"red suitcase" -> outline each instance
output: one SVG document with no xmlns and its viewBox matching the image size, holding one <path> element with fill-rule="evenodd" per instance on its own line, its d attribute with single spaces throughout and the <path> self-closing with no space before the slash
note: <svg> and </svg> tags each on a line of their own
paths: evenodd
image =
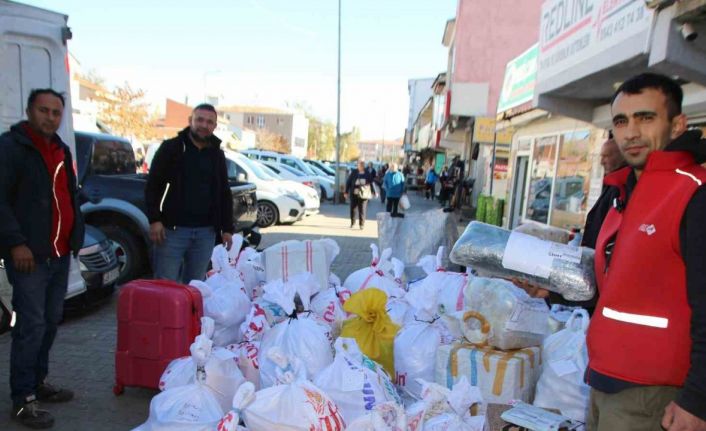
<svg viewBox="0 0 706 431">
<path fill-rule="evenodd" d="M 160 377 L 166 367 L 173 359 L 188 355 L 190 346 L 200 331 L 200 320 L 203 314 L 203 301 L 200 293 L 196 288 L 165 280 L 135 280 L 123 286 L 120 291 L 117 316 L 118 320 L 117 343 L 115 362 L 116 377 L 114 391 L 116 395 L 122 394 L 125 386 L 135 386 L 157 389 Z"/>
</svg>

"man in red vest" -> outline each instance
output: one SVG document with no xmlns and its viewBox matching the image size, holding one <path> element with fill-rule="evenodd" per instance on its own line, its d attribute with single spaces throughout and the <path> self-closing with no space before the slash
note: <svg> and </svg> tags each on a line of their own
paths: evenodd
<svg viewBox="0 0 706 431">
<path fill-rule="evenodd" d="M 701 140 L 701 131 L 687 130 L 687 119 L 681 110 L 683 92 L 678 83 L 667 77 L 654 74 L 642 74 L 627 81 L 617 90 L 612 101 L 613 133 L 628 166 L 605 176 L 604 184 L 610 188 L 601 199 L 610 199 L 612 204 L 598 214 L 595 220 L 601 227 L 595 242 L 596 274 L 600 295 L 587 335 L 589 362 L 585 380 L 592 387 L 589 429 L 601 431 L 614 430 L 706 430 L 706 187 L 706 170 L 698 165 L 706 160 L 706 142 Z"/>
</svg>

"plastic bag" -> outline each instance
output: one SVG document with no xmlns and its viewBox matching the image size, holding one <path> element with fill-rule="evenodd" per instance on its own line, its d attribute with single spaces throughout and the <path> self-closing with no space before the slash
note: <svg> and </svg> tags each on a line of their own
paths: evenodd
<svg viewBox="0 0 706 431">
<path fill-rule="evenodd" d="M 474 221 L 469 224 L 464 233 L 454 246 L 449 258 L 455 263 L 466 266 L 470 266 L 484 276 L 499 277 L 510 279 L 515 278 L 560 294 L 566 299 L 572 301 L 585 301 L 593 298 L 596 291 L 594 264 L 594 250 L 583 247 L 577 247 L 546 241 L 515 231 L 511 232 L 498 227 Z"/>
<path fill-rule="evenodd" d="M 487 344 L 502 350 L 518 349 L 541 345 L 548 331 L 549 308 L 543 299 L 531 298 L 524 290 L 505 280 L 476 277 L 470 281 L 465 294 L 469 311 L 476 311 L 485 317 L 490 324 L 490 333 L 487 339 Z M 466 321 L 463 327 L 464 336 L 472 343 L 482 343 L 477 331 L 479 327 L 476 320 Z"/>
<path fill-rule="evenodd" d="M 204 303 L 204 315 L 213 319 L 216 324 L 213 339 L 214 343 L 218 346 L 224 346 L 234 343 L 241 341 L 239 327 L 244 320 L 251 306 L 251 302 L 245 292 L 241 281 L 231 281 L 223 282 L 221 286 L 209 292 L 205 286 L 213 287 L 206 282 L 192 281 L 190 285 L 197 288 L 201 291 Z"/>
<path fill-rule="evenodd" d="M 421 394 L 422 400 L 409 407 L 407 411 L 408 431 L 443 431 L 447 430 L 462 431 L 483 431 L 485 427 L 485 415 L 471 415 L 471 407 L 475 405 L 481 407 L 480 411 L 484 411 L 483 399 L 478 388 L 471 386 L 464 376 L 451 390 L 439 385 L 421 379 L 417 382 L 422 388 Z"/>
<path fill-rule="evenodd" d="M 344 287 L 354 294 L 359 291 L 370 287 L 374 287 L 379 289 L 386 293 L 389 297 L 402 297 L 405 293 L 401 279 L 397 279 L 391 274 L 394 264 L 390 259 L 391 255 L 391 249 L 385 249 L 380 256 L 376 244 L 371 244 L 372 258 L 370 266 L 356 271 L 349 275 L 344 282 Z"/>
<path fill-rule="evenodd" d="M 466 273 L 460 273 L 447 271 L 443 264 L 443 258 L 446 253 L 445 247 L 439 247 L 436 256 L 429 255 L 422 258 L 416 265 L 424 269 L 427 276 L 419 282 L 415 282 L 413 286 L 410 286 L 410 291 L 418 288 L 429 289 L 438 289 L 437 300 L 439 307 L 438 312 L 441 314 L 450 314 L 466 310 L 466 303 L 464 293 L 470 277 L 470 267 Z"/>
<path fill-rule="evenodd" d="M 275 382 L 276 365 L 263 354 L 274 347 L 280 349 L 286 356 L 299 359 L 304 363 L 309 376 L 314 376 L 333 361 L 332 350 L 332 344 L 329 326 L 318 320 L 311 312 L 297 312 L 295 302 L 295 296 L 300 297 L 304 309 L 308 309 L 310 293 L 306 289 L 307 285 L 296 285 L 292 283 L 268 283 L 265 287 L 264 299 L 280 306 L 289 317 L 286 321 L 280 322 L 262 336 L 259 361 L 260 371 L 260 385 L 264 388 L 272 386 Z"/>
<path fill-rule="evenodd" d="M 293 276 L 303 273 L 312 273 L 318 282 L 318 288 L 312 291 L 312 295 L 328 286 L 330 267 L 333 261 L 340 252 L 338 244 L 331 239 L 301 241 L 291 240 L 282 242 L 267 248 L 263 253 L 266 278 L 268 282 L 280 279 L 287 281 Z"/>
<path fill-rule="evenodd" d="M 401 406 L 393 402 L 389 402 L 376 405 L 373 410 L 355 420 L 348 425 L 345 431 L 407 431 L 407 422 L 404 410 Z"/>
<path fill-rule="evenodd" d="M 335 342 L 336 355 L 333 363 L 320 372 L 314 379 L 314 383 L 331 397 L 339 407 L 344 420 L 348 423 L 373 410 L 377 404 L 387 402 L 394 402 L 401 405 L 401 400 L 388 375 L 379 365 L 362 354 L 355 340 L 351 338 L 340 338 Z"/>
<path fill-rule="evenodd" d="M 409 199 L 406 193 L 400 197 L 399 202 L 399 207 L 403 210 L 408 210 L 411 206 L 410 200 Z"/>
<path fill-rule="evenodd" d="M 243 387 L 234 399 L 234 411 L 239 411 L 249 431 L 344 431 L 345 423 L 335 402 L 320 389 L 306 379 L 306 371 L 301 361 L 295 358 L 287 356 L 279 348 L 274 348 L 267 352 L 267 361 L 276 364 L 276 385 L 264 389 L 257 392 L 254 397 L 242 396 L 243 392 L 252 390 L 249 386 Z"/>
<path fill-rule="evenodd" d="M 446 213 L 441 209 L 434 209 L 421 212 L 407 212 L 404 218 L 391 217 L 391 213 L 383 212 L 377 214 L 378 230 L 378 242 L 380 249 L 390 248 L 392 252 L 391 256 L 399 259 L 407 266 L 415 265 L 423 256 L 435 254 L 440 246 L 445 246 L 447 251 L 451 249 L 459 236 L 459 230 L 457 224 L 457 217 L 452 213 Z"/>
<path fill-rule="evenodd" d="M 352 295 L 343 307 L 345 311 L 357 316 L 343 323 L 341 336 L 355 339 L 362 353 L 374 361 L 383 366 L 390 376 L 395 376 L 394 363 L 394 352 L 393 345 L 395 336 L 399 330 L 399 326 L 393 323 L 386 311 L 387 295 L 379 289 L 371 288 Z"/>
<path fill-rule="evenodd" d="M 238 366 L 236 355 L 227 349 L 217 347 L 213 349 L 212 342 L 204 335 L 199 335 L 194 342 L 198 349 L 208 351 L 208 357 L 205 362 L 204 367 L 205 375 L 204 384 L 211 389 L 224 410 L 229 408 L 231 400 L 237 389 L 245 380 Z M 160 379 L 159 388 L 164 391 L 181 386 L 195 383 L 197 367 L 197 360 L 192 356 L 172 360 Z"/>
<path fill-rule="evenodd" d="M 194 358 L 189 355 L 171 361 L 161 375 L 158 387 L 161 391 L 193 383 L 195 382 L 196 364 Z M 201 340 L 210 340 L 213 336 L 215 324 L 212 318 L 206 317 L 201 317 Z"/>
<path fill-rule="evenodd" d="M 216 427 L 216 431 L 247 431 L 247 429 L 239 425 L 241 413 L 241 407 L 248 405 L 254 401 L 255 397 L 255 386 L 249 382 L 242 385 L 232 399 L 232 409 L 227 412 L 219 422 Z"/>
<path fill-rule="evenodd" d="M 436 289 L 417 289 L 407 294 L 406 299 L 414 311 L 414 320 L 409 322 L 399 331 L 394 341 L 394 364 L 396 373 L 396 383 L 400 390 L 409 397 L 420 400 L 422 388 L 418 383 L 419 379 L 433 382 L 436 362 L 436 353 L 440 345 L 451 344 L 454 340 L 454 336 L 444 321 L 435 312 L 438 306 L 436 300 Z"/>
<path fill-rule="evenodd" d="M 562 415 L 581 422 L 585 422 L 589 407 L 590 387 L 584 383 L 584 373 L 588 363 L 588 357 L 586 343 L 586 333 L 589 323 L 589 316 L 585 309 L 574 310 L 566 324 L 566 328 L 548 337 L 543 344 L 543 364 L 542 373 L 539 380 L 533 405 L 540 407 L 560 410 Z"/>
<path fill-rule="evenodd" d="M 260 386 L 260 374 L 259 361 L 260 341 L 244 341 L 238 344 L 234 344 L 227 346 L 227 349 L 235 354 L 238 366 L 245 380 L 253 384 L 258 390 Z"/>
<path fill-rule="evenodd" d="M 207 387 L 204 368 L 210 356 L 211 342 L 205 336 L 199 335 L 196 342 L 191 345 L 191 353 L 197 368 L 195 382 L 187 385 L 172 388 L 159 393 L 151 400 L 149 417 L 145 423 L 135 429 L 135 431 L 213 431 L 223 416 L 223 410 L 214 392 Z"/>
<path fill-rule="evenodd" d="M 351 295 L 351 292 L 341 286 L 334 286 L 317 294 L 311 301 L 311 310 L 330 326 L 332 335 L 335 340 L 340 334 L 343 321 L 347 319 L 348 315 L 343 308 L 345 303 Z"/>
</svg>

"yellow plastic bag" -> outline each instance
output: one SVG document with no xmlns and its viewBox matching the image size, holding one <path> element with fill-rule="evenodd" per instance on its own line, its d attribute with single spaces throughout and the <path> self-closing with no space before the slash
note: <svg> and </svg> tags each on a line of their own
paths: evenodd
<svg viewBox="0 0 706 431">
<path fill-rule="evenodd" d="M 401 327 L 393 323 L 386 311 L 387 301 L 387 296 L 383 291 L 371 287 L 353 294 L 345 303 L 343 307 L 346 312 L 358 315 L 355 318 L 345 321 L 342 328 L 341 337 L 347 337 L 355 339 L 361 351 L 367 356 L 379 364 L 389 373 L 393 379 L 395 375 L 393 351 L 394 338 Z"/>
</svg>

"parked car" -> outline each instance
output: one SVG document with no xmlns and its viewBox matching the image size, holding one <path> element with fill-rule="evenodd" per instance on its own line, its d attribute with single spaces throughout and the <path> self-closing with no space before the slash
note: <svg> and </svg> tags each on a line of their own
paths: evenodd
<svg viewBox="0 0 706 431">
<path fill-rule="evenodd" d="M 278 223 L 294 223 L 305 216 L 305 200 L 283 182 L 274 178 L 265 172 L 261 166 L 239 153 L 231 151 L 225 151 L 229 178 L 254 183 L 257 188 L 257 198 L 256 205 L 257 211 L 256 222 L 259 227 L 268 227 Z"/>
<path fill-rule="evenodd" d="M 82 204 L 81 209 L 87 224 L 97 227 L 109 238 L 119 262 L 120 270 L 119 282 L 123 283 L 138 277 L 150 268 L 150 255 L 149 224 L 146 214 L 146 207 L 144 190 L 148 175 L 136 173 L 133 149 L 128 140 L 114 136 L 82 132 L 75 132 L 78 178 L 82 196 L 86 202 Z M 258 241 L 259 235 L 250 235 L 255 227 L 257 216 L 255 185 L 238 181 L 234 178 L 230 182 L 233 199 L 234 220 L 236 231 L 241 232 L 253 243 Z"/>
<path fill-rule="evenodd" d="M 318 178 L 321 190 L 321 196 L 322 200 L 333 199 L 333 194 L 335 186 L 335 177 L 332 175 L 330 175 L 321 169 L 314 165 L 310 165 L 309 168 L 316 173 Z"/>
<path fill-rule="evenodd" d="M 69 278 L 65 300 L 65 308 L 70 310 L 82 308 L 92 304 L 101 299 L 111 296 L 116 286 L 119 274 L 118 261 L 107 237 L 99 230 L 87 224 L 83 244 L 77 259 L 71 258 Z M 11 309 L 12 288 L 7 278 L 4 262 L 0 259 L 0 298 L 5 306 Z"/>
<path fill-rule="evenodd" d="M 309 187 L 319 193 L 319 184 L 317 178 L 314 176 L 306 174 L 289 166 L 277 162 L 260 160 L 259 162 L 271 169 L 284 179 L 297 182 Z"/>
<path fill-rule="evenodd" d="M 334 170 L 326 164 L 324 162 L 315 160 L 308 159 L 304 159 L 304 162 L 308 163 L 311 166 L 313 166 L 319 169 L 327 175 L 333 178 L 335 174 Z"/>
<path fill-rule="evenodd" d="M 260 165 L 267 174 L 278 180 L 282 181 L 290 187 L 305 200 L 305 215 L 309 216 L 318 213 L 320 208 L 320 196 L 314 188 L 292 179 L 289 175 L 280 175 L 281 170 L 276 169 L 270 166 L 270 162 L 263 162 L 252 160 L 252 162 Z"/>
</svg>

